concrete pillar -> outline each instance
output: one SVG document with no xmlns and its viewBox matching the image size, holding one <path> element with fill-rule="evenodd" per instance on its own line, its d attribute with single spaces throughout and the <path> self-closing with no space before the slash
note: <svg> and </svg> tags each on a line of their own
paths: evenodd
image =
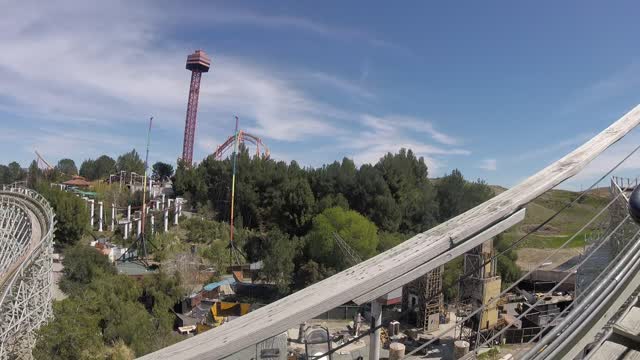
<svg viewBox="0 0 640 360">
<path fill-rule="evenodd" d="M 380 354 L 380 329 L 378 329 L 370 334 L 370 345 L 369 360 L 379 360 Z M 377 300 L 371 301 L 371 324 L 376 327 L 381 325 L 382 315 L 382 306 Z"/>
<path fill-rule="evenodd" d="M 165 194 L 162 194 L 161 197 L 162 200 L 161 205 L 161 209 L 165 209 Z"/>
<path fill-rule="evenodd" d="M 151 234 L 153 235 L 155 231 L 154 225 L 155 221 L 155 219 L 154 215 L 152 215 L 150 216 L 151 230 Z"/>
<path fill-rule="evenodd" d="M 400 360 L 404 358 L 405 352 L 405 345 L 400 343 L 395 342 L 390 344 L 389 349 L 389 355 L 388 359 L 391 360 Z"/>
<path fill-rule="evenodd" d="M 129 225 L 130 223 L 128 222 L 124 224 L 124 238 L 127 239 L 129 238 Z"/>
<path fill-rule="evenodd" d="M 88 200 L 88 201 L 90 205 L 90 226 L 93 231 L 94 224 L 95 208 L 94 204 L 96 202 L 92 199 Z"/>
<path fill-rule="evenodd" d="M 141 234 L 142 225 L 142 221 L 140 217 L 137 221 L 137 236 L 140 236 Z"/>
<path fill-rule="evenodd" d="M 167 232 L 168 230 L 168 208 L 165 208 L 164 211 L 164 232 Z"/>
<path fill-rule="evenodd" d="M 103 207 L 103 203 L 101 200 L 99 203 L 98 201 L 99 209 L 99 217 L 98 222 L 99 226 L 98 231 L 101 232 L 103 231 L 103 214 L 104 216 Z"/>
<path fill-rule="evenodd" d="M 114 232 L 115 230 L 116 211 L 116 207 L 115 204 L 112 203 L 111 220 L 111 231 Z"/>
</svg>

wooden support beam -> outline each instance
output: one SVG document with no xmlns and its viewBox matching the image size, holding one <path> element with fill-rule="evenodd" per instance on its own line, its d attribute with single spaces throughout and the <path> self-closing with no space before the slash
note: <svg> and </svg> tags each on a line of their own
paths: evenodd
<svg viewBox="0 0 640 360">
<path fill-rule="evenodd" d="M 451 243 L 461 243 L 510 216 L 540 195 L 576 174 L 597 156 L 628 133 L 640 123 L 640 105 L 636 107 L 599 134 L 569 154 L 517 185 L 482 204 L 454 218 L 412 238 L 387 251 L 271 304 L 206 332 L 142 357 L 142 359 L 221 359 L 242 349 L 281 333 L 307 319 L 311 318 L 370 292 L 423 265 L 449 249 Z"/>
<path fill-rule="evenodd" d="M 449 244 L 449 249 L 440 255 L 424 264 L 385 284 L 363 295 L 358 297 L 353 300 L 358 305 L 369 302 L 394 290 L 424 275 L 428 272 L 446 263 L 478 246 L 497 235 L 505 231 L 523 220 L 525 216 L 526 209 L 523 208 L 514 214 L 485 230 L 479 234 L 464 242 L 459 245 L 453 244 Z"/>
</svg>

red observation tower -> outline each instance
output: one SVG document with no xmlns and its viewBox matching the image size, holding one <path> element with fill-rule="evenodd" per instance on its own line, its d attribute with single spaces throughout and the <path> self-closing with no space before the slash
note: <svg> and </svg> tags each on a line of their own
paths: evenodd
<svg viewBox="0 0 640 360">
<path fill-rule="evenodd" d="M 202 73 L 209 71 L 211 61 L 204 51 L 200 50 L 196 50 L 195 52 L 187 57 L 186 68 L 192 72 L 190 87 L 187 106 L 182 157 L 182 161 L 190 166 L 192 164 L 197 112 L 201 78 Z"/>
</svg>

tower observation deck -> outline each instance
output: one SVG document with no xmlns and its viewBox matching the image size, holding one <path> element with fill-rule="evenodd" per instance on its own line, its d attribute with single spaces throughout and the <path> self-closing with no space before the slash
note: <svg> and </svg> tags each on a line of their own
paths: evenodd
<svg viewBox="0 0 640 360">
<path fill-rule="evenodd" d="M 192 71 L 187 107 L 183 145 L 182 160 L 191 166 L 193 156 L 193 149 L 195 134 L 198 103 L 201 77 L 202 73 L 208 72 L 211 64 L 211 60 L 203 50 L 197 50 L 192 54 L 187 56 L 186 69 Z"/>
</svg>

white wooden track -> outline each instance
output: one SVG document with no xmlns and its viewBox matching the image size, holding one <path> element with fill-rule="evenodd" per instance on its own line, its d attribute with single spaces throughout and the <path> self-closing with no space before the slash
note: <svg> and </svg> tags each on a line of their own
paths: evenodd
<svg viewBox="0 0 640 360">
<path fill-rule="evenodd" d="M 34 191 L 17 186 L 1 186 L 0 191 L 0 359 L 31 358 L 31 349 L 35 343 L 34 331 L 51 316 L 51 297 L 53 234 L 55 223 L 53 210 L 42 196 Z"/>
<path fill-rule="evenodd" d="M 221 359 L 246 347 L 274 336 L 302 322 L 354 299 L 365 301 L 377 296 L 379 288 L 393 289 L 419 277 L 432 267 L 424 265 L 438 257 L 453 254 L 453 250 L 475 236 L 508 218 L 534 199 L 577 173 L 606 149 L 619 140 L 640 123 L 640 105 L 636 107 L 599 134 L 569 154 L 519 184 L 484 203 L 452 219 L 412 238 L 387 251 L 333 276 L 228 323 L 199 335 L 142 357 L 142 359 Z"/>
</svg>

